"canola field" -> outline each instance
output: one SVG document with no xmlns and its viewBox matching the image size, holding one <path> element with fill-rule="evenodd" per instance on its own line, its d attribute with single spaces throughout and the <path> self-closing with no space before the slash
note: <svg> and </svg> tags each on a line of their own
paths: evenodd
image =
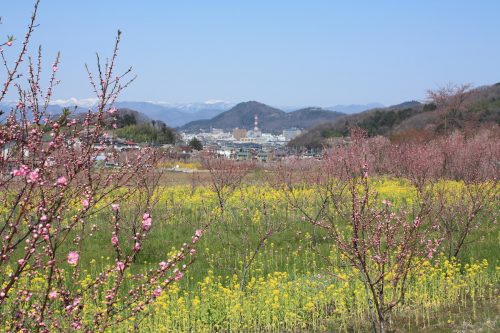
<svg viewBox="0 0 500 333">
<path fill-rule="evenodd" d="M 154 193 L 153 228 L 128 275 L 147 271 L 166 258 L 172 257 L 185 240 L 200 226 L 208 226 L 197 248 L 196 259 L 179 282 L 170 285 L 139 315 L 123 319 L 114 331 L 128 331 L 136 329 L 153 332 L 328 331 L 365 331 L 370 329 L 367 308 L 368 296 L 357 269 L 353 268 L 321 229 L 306 222 L 303 214 L 290 204 L 283 189 L 266 183 L 252 182 L 227 192 L 222 210 L 215 192 L 207 185 L 160 186 Z M 443 329 L 459 327 L 462 314 L 481 307 L 495 308 L 499 295 L 500 267 L 498 245 L 500 238 L 500 230 L 493 215 L 488 215 L 470 235 L 471 242 L 466 245 L 458 258 L 450 257 L 444 249 L 431 258 L 426 258 L 415 273 L 408 277 L 408 285 L 404 303 L 393 310 L 392 319 L 407 330 L 419 331 L 436 324 Z M 83 288 L 100 273 L 114 267 L 112 243 L 99 235 L 109 235 L 110 223 L 111 216 L 108 209 L 96 210 L 89 221 L 92 226 L 84 243 L 81 260 L 83 277 L 75 288 Z M 379 200 L 390 201 L 396 208 L 411 205 L 417 200 L 415 189 L 404 179 L 379 178 L 371 181 Z M 314 187 L 305 185 L 294 190 L 304 208 L 313 214 L 320 199 Z M 126 226 L 128 214 L 133 215 L 142 197 L 138 192 L 122 203 L 122 218 Z M 87 308 L 82 311 L 84 323 L 86 313 L 91 314 L 105 302 L 104 298 L 85 303 Z M 448 181 L 441 183 L 447 190 L 451 199 L 461 183 Z M 44 280 L 35 278 L 28 282 L 44 288 Z M 498 327 L 499 323 L 494 310 L 492 327 Z M 71 284 L 72 278 L 68 269 L 67 283 Z M 483 320 L 479 317 L 471 319 L 471 323 Z M 392 291 L 389 287 L 386 293 L 389 298 Z M 113 201 L 100 203 L 104 207 Z M 130 233 L 134 224 L 130 221 Z"/>
</svg>

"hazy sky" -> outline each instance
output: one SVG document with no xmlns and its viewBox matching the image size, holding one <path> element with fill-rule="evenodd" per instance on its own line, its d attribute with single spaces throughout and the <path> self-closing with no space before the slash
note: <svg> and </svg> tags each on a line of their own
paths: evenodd
<svg viewBox="0 0 500 333">
<path fill-rule="evenodd" d="M 311 105 L 328 106 L 338 104 L 380 102 L 388 105 L 411 99 L 424 99 L 426 90 L 451 82 L 479 85 L 500 82 L 500 0 L 333 1 L 254 0 L 250 1 L 128 0 L 41 0 L 38 23 L 31 51 L 42 43 L 47 65 L 59 49 L 62 55 L 59 76 L 62 82 L 55 92 L 55 98 L 87 98 L 92 96 L 84 68 L 84 63 L 95 64 L 95 51 L 105 56 L 110 55 L 116 29 L 124 31 L 119 60 L 121 69 L 131 65 L 138 76 L 137 81 L 121 95 L 122 100 L 180 102 L 192 102 L 216 99 L 234 102 L 256 100 L 273 105 Z M 23 0 L 0 0 L 0 38 L 10 34 L 21 38 L 28 23 L 33 1 Z"/>
</svg>

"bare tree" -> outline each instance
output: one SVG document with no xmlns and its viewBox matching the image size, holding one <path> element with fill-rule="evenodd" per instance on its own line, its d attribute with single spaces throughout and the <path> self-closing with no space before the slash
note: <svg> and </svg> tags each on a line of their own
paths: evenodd
<svg viewBox="0 0 500 333">
<path fill-rule="evenodd" d="M 444 133 L 448 134 L 448 118 L 467 109 L 472 101 L 474 91 L 471 84 L 456 84 L 450 83 L 447 85 L 434 90 L 428 90 L 427 95 L 430 102 L 435 104 L 438 111 L 444 116 Z"/>
</svg>

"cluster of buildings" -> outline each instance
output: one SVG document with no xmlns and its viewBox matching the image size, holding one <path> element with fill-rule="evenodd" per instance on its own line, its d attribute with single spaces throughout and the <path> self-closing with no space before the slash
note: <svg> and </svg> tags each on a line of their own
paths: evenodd
<svg viewBox="0 0 500 333">
<path fill-rule="evenodd" d="M 133 141 L 125 139 L 113 137 L 108 135 L 105 135 L 99 139 L 99 141 L 95 146 L 97 149 L 102 148 L 106 149 L 108 148 L 112 148 L 120 152 L 122 151 L 139 150 L 140 146 L 136 143 Z"/>
<path fill-rule="evenodd" d="M 212 128 L 209 132 L 193 133 L 181 133 L 183 142 L 189 142 L 195 137 L 203 143 L 205 153 L 236 160 L 256 160 L 266 162 L 286 157 L 290 154 L 286 146 L 289 141 L 301 134 L 301 130 L 296 128 L 284 129 L 280 135 L 268 133 L 263 133 L 258 126 L 258 116 L 254 116 L 254 128 L 250 130 L 239 128 L 235 128 L 230 132 L 226 132 L 221 129 Z M 191 153 L 196 155 L 196 152 Z"/>
<path fill-rule="evenodd" d="M 162 149 L 167 157 L 180 160 L 194 160 L 212 157 L 216 157 L 244 161 L 252 160 L 253 161 L 268 162 L 297 156 L 297 152 L 291 150 L 285 146 L 292 139 L 301 134 L 301 130 L 296 128 L 285 129 L 278 135 L 263 132 L 259 129 L 257 116 L 255 116 L 254 128 L 250 130 L 236 128 L 231 132 L 225 132 L 220 129 L 212 129 L 208 132 L 200 133 L 181 133 L 183 144 L 179 145 L 169 145 L 157 146 Z M 142 146 L 130 140 L 114 137 L 106 133 L 99 137 L 95 146 L 99 152 L 95 157 L 95 162 L 97 166 L 113 168 L 128 164 L 142 148 Z M 11 155 L 16 148 L 16 144 L 12 143 L 0 145 L 0 159 L 9 160 Z M 202 142 L 203 149 L 199 151 L 188 144 L 195 137 Z M 316 151 L 300 152 L 301 157 L 319 158 L 320 156 Z M 74 141 L 77 147 L 86 139 L 84 133 Z M 11 170 L 8 165 L 5 171 Z"/>
<path fill-rule="evenodd" d="M 183 144 L 158 146 L 158 148 L 163 149 L 168 158 L 183 160 L 190 160 L 211 157 L 221 157 L 236 160 L 251 160 L 265 162 L 282 159 L 295 154 L 285 146 L 289 141 L 301 134 L 301 130 L 296 128 L 291 128 L 283 130 L 279 135 L 268 133 L 264 133 L 259 129 L 258 122 L 258 116 L 254 116 L 254 128 L 250 130 L 239 128 L 235 128 L 230 132 L 226 132 L 221 129 L 212 128 L 209 132 L 193 133 L 180 133 Z M 111 161 L 110 155 L 110 151 L 118 152 L 119 156 L 125 156 L 126 161 L 128 153 L 141 149 L 141 146 L 134 142 L 129 140 L 113 137 L 105 134 L 98 141 L 97 147 L 102 149 L 102 153 L 96 157 L 96 162 L 105 163 L 106 166 L 111 166 L 118 163 Z M 203 148 L 200 152 L 188 144 L 194 137 L 202 142 Z M 313 151 L 311 157 L 315 154 Z"/>
<path fill-rule="evenodd" d="M 217 143 L 223 145 L 226 143 L 240 144 L 251 143 L 255 143 L 266 146 L 283 146 L 292 139 L 301 134 L 301 129 L 293 128 L 283 130 L 281 134 L 277 135 L 269 133 L 263 133 L 258 126 L 258 116 L 254 116 L 254 127 L 252 130 L 248 130 L 240 128 L 235 128 L 230 132 L 225 132 L 221 129 L 213 128 L 208 132 L 195 133 L 182 133 L 182 138 L 185 142 L 189 142 L 192 138 L 196 137 L 205 144 L 212 144 Z"/>
</svg>

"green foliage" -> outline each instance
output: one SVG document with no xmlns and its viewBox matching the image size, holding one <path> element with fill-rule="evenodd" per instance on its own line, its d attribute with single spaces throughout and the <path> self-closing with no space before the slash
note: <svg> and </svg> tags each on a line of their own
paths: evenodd
<svg viewBox="0 0 500 333">
<path fill-rule="evenodd" d="M 295 148 L 321 148 L 328 144 L 326 139 L 336 137 L 348 136 L 350 132 L 351 127 L 357 126 L 365 130 L 369 136 L 386 135 L 398 125 L 404 121 L 422 112 L 417 108 L 406 108 L 402 109 L 392 109 L 378 110 L 365 114 L 367 116 L 359 119 L 355 118 L 351 120 L 346 119 L 341 123 L 332 123 L 322 124 L 310 130 L 304 134 L 290 141 L 288 145 Z M 427 105 L 427 111 L 433 109 L 433 105 Z"/>
<path fill-rule="evenodd" d="M 475 114 L 480 122 L 493 122 L 499 124 L 500 122 L 500 98 L 492 98 L 488 100 L 483 100 L 476 103 L 469 109 L 469 113 Z"/>
<path fill-rule="evenodd" d="M 192 138 L 194 139 L 190 140 L 189 145 L 190 146 L 194 149 L 199 151 L 203 149 L 203 145 L 201 141 L 195 137 Z"/>
<path fill-rule="evenodd" d="M 373 113 L 369 118 L 361 122 L 358 126 L 366 130 L 369 136 L 373 136 L 386 134 L 389 130 L 406 119 L 407 119 L 419 112 L 414 109 L 409 108 L 405 109 L 397 110 L 382 111 L 378 110 Z"/>
<path fill-rule="evenodd" d="M 424 112 L 433 111 L 437 109 L 437 105 L 434 103 L 428 103 L 430 104 L 426 104 L 423 106 L 423 110 Z"/>
<path fill-rule="evenodd" d="M 175 143 L 176 139 L 175 133 L 172 129 L 168 127 L 163 123 L 157 124 L 159 123 L 144 123 L 146 124 L 131 125 L 120 128 L 115 131 L 116 136 L 122 138 L 128 139 L 140 143 L 165 144 L 171 144 Z"/>
<path fill-rule="evenodd" d="M 117 124 L 118 128 L 121 128 L 137 124 L 137 121 L 133 114 L 125 114 L 123 115 L 121 115 L 117 116 Z"/>
<path fill-rule="evenodd" d="M 328 130 L 324 130 L 321 132 L 321 136 L 324 138 L 340 137 L 344 136 L 340 132 L 333 129 L 326 129 Z"/>
</svg>

